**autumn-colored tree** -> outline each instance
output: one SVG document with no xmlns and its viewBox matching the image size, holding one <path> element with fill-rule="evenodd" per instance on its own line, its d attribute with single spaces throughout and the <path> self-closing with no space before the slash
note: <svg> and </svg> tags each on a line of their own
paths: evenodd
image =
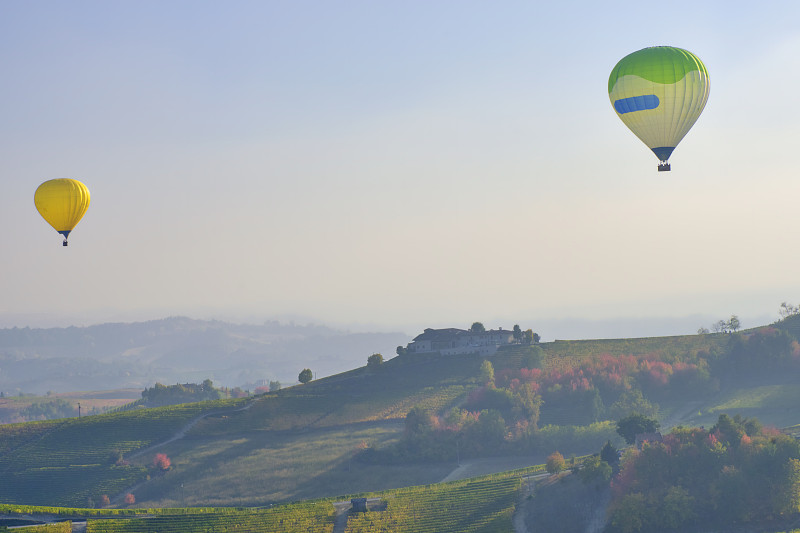
<svg viewBox="0 0 800 533">
<path fill-rule="evenodd" d="M 127 505 L 131 505 L 135 503 L 135 496 L 131 493 L 127 493 L 124 498 L 124 503 Z"/>
<path fill-rule="evenodd" d="M 107 494 L 103 494 L 100 498 L 100 499 L 99 503 L 100 507 L 106 507 L 110 505 L 110 499 L 108 495 Z"/>
<path fill-rule="evenodd" d="M 171 461 L 167 455 L 163 453 L 159 453 L 154 456 L 153 463 L 154 467 L 160 470 L 165 471 L 169 470 L 171 466 Z"/>
<path fill-rule="evenodd" d="M 564 458 L 560 452 L 556 451 L 547 457 L 546 462 L 546 471 L 551 474 L 557 474 L 565 469 L 566 463 Z"/>
</svg>

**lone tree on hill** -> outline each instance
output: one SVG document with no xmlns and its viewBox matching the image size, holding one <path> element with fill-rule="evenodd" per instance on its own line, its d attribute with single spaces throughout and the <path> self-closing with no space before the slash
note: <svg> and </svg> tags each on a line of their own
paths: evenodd
<svg viewBox="0 0 800 533">
<path fill-rule="evenodd" d="M 313 379 L 313 374 L 311 370 L 307 368 L 304 368 L 299 374 L 298 379 L 300 383 L 305 384 L 309 382 Z"/>
<path fill-rule="evenodd" d="M 368 368 L 375 368 L 379 366 L 384 362 L 382 354 L 379 353 L 375 353 L 368 357 L 367 364 Z"/>
</svg>

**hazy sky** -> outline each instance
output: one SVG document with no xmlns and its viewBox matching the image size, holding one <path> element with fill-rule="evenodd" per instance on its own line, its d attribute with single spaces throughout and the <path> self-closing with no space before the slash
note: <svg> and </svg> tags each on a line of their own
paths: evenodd
<svg viewBox="0 0 800 533">
<path fill-rule="evenodd" d="M 561 318 L 742 317 L 776 316 L 781 301 L 800 302 L 798 211 L 800 4 L 796 2 L 679 1 L 627 7 L 596 2 L 346 1 L 3 1 L 0 5 L 0 154 L 3 190 L 0 196 L 0 221 L 5 229 L 0 270 L 0 326 L 148 319 L 178 314 L 201 318 L 300 316 L 331 324 L 359 324 L 413 333 L 420 325 L 466 327 L 476 319 L 493 328 Z M 609 72 L 622 56 L 652 44 L 678 46 L 695 52 L 710 70 L 711 92 L 706 110 L 671 158 L 672 173 L 657 173 L 657 158 L 616 118 L 606 92 Z M 33 192 L 42 181 L 58 177 L 78 178 L 90 188 L 93 203 L 65 247 L 33 207 Z"/>
</svg>

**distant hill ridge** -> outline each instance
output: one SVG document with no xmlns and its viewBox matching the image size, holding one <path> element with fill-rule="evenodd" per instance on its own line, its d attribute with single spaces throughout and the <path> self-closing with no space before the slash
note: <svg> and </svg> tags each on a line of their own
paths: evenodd
<svg viewBox="0 0 800 533">
<path fill-rule="evenodd" d="M 354 333 L 336 330 L 325 326 L 284 324 L 273 321 L 258 325 L 246 325 L 215 321 L 197 320 L 185 317 L 172 317 L 164 319 L 133 323 L 112 323 L 83 327 L 51 328 L 0 328 L 0 390 L 11 395 L 20 391 L 37 393 L 136 387 L 142 389 L 157 383 L 200 382 L 207 378 L 219 385 L 240 386 L 258 380 L 277 380 L 292 384 L 301 368 L 309 367 L 320 375 L 334 374 L 362 364 L 371 353 L 393 354 L 397 346 L 406 344 L 410 338 L 402 333 Z"/>
</svg>

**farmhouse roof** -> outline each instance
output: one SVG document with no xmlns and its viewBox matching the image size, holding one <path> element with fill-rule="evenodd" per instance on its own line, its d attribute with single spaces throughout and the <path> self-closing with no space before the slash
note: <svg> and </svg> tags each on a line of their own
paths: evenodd
<svg viewBox="0 0 800 533">
<path fill-rule="evenodd" d="M 421 341 L 449 340 L 456 336 L 469 334 L 469 331 L 456 328 L 450 328 L 438 329 L 426 328 L 424 332 L 413 339 L 414 342 Z"/>
</svg>

